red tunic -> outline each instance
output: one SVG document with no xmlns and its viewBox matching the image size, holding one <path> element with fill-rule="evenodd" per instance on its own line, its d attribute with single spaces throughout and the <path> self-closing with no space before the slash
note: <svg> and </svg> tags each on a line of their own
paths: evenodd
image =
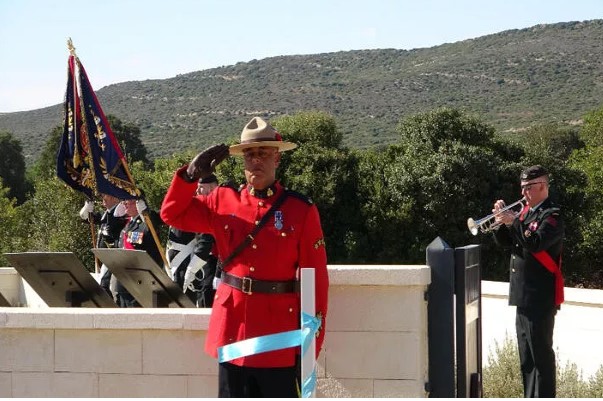
<svg viewBox="0 0 603 401">
<path fill-rule="evenodd" d="M 329 280 L 326 265 L 326 254 L 319 214 L 315 205 L 301 197 L 289 195 L 279 209 L 279 222 L 274 215 L 266 223 L 255 238 L 224 270 L 231 274 L 260 280 L 277 281 L 295 280 L 298 275 L 298 267 L 315 267 L 316 314 L 322 316 L 322 324 L 317 340 L 317 356 L 320 351 L 324 338 Z M 227 187 L 218 187 L 207 196 L 194 196 L 197 184 L 184 181 L 178 174 L 187 167 L 183 167 L 176 174 L 162 204 L 161 217 L 168 224 L 185 231 L 210 233 L 215 236 L 219 260 L 224 260 L 244 239 L 285 189 L 277 181 L 275 194 L 264 199 L 253 197 L 246 189 L 240 191 Z M 298 329 L 300 325 L 300 298 L 298 293 L 273 294 L 253 293 L 249 295 L 227 285 L 219 284 L 214 302 L 205 347 L 207 353 L 217 358 L 217 347 L 255 337 Z M 295 365 L 295 354 L 300 352 L 298 347 L 254 355 L 233 360 L 234 365 L 253 367 L 287 367 Z"/>
</svg>

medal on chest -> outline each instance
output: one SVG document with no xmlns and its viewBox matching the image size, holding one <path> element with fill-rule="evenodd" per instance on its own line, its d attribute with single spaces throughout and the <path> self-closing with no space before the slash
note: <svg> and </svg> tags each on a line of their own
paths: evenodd
<svg viewBox="0 0 603 401">
<path fill-rule="evenodd" d="M 278 210 L 279 211 L 275 211 L 274 216 L 274 227 L 278 230 L 282 230 L 283 228 L 283 215 L 282 211 Z"/>
<path fill-rule="evenodd" d="M 533 234 L 532 233 L 536 231 L 538 227 L 538 223 L 537 221 L 533 221 L 528 225 L 528 229 L 526 231 L 525 229 L 524 235 L 525 237 L 529 237 Z"/>
<path fill-rule="evenodd" d="M 144 233 L 142 232 L 134 231 L 132 232 L 128 232 L 127 236 L 128 242 L 132 243 L 132 244 L 136 243 L 137 244 L 142 244 L 143 240 L 143 237 Z"/>
</svg>

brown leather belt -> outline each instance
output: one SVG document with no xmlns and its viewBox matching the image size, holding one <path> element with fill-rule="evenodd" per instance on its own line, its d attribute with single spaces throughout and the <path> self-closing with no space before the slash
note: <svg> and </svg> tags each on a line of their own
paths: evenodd
<svg viewBox="0 0 603 401">
<path fill-rule="evenodd" d="M 298 288 L 297 281 L 294 280 L 290 281 L 267 281 L 254 279 L 247 277 L 241 278 L 223 271 L 221 277 L 221 282 L 241 291 L 246 294 L 251 295 L 253 292 L 273 294 L 290 293 L 298 292 Z"/>
</svg>

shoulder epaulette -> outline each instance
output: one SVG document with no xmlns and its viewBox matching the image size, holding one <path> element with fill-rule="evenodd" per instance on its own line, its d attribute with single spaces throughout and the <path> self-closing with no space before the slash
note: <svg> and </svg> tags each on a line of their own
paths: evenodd
<svg viewBox="0 0 603 401">
<path fill-rule="evenodd" d="M 542 210 L 542 214 L 550 215 L 549 214 L 555 215 L 559 215 L 561 210 L 560 209 L 559 207 L 553 207 L 546 209 Z"/>
<path fill-rule="evenodd" d="M 291 196 L 301 200 L 309 205 L 312 205 L 313 203 L 312 199 L 296 191 L 285 188 L 286 193 L 287 191 L 288 196 Z"/>
</svg>

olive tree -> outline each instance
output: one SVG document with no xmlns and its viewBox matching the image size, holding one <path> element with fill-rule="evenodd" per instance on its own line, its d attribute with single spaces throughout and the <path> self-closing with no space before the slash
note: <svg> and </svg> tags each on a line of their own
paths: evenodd
<svg viewBox="0 0 603 401">
<path fill-rule="evenodd" d="M 579 276 L 577 280 L 586 286 L 600 288 L 603 283 L 602 269 L 603 265 L 603 120 L 603 107 L 586 115 L 580 135 L 585 144 L 584 148 L 575 150 L 572 154 L 569 161 L 570 166 L 583 174 L 585 179 L 574 184 L 583 192 L 584 201 L 576 205 L 575 224 L 579 228 L 580 236 L 575 243 L 576 251 L 573 262 L 566 257 L 563 261 L 570 261 L 575 270 L 579 271 Z M 569 269 L 565 269 L 567 275 Z"/>
<path fill-rule="evenodd" d="M 16 199 L 17 203 L 20 204 L 25 200 L 29 187 L 25 174 L 25 160 L 22 151 L 22 147 L 20 141 L 14 137 L 10 132 L 0 132 L 0 163 L 0 176 L 8 190 L 7 197 Z"/>
<path fill-rule="evenodd" d="M 362 159 L 359 175 L 365 179 L 360 182 L 360 192 L 363 196 L 363 215 L 372 243 L 371 251 L 380 262 L 421 263 L 425 262 L 425 247 L 438 235 L 452 246 L 463 246 L 473 242 L 481 242 L 486 248 L 485 263 L 490 267 L 495 267 L 494 275 L 501 278 L 503 270 L 500 252 L 494 247 L 490 236 L 471 237 L 466 224 L 468 217 L 480 217 L 490 213 L 494 199 L 512 199 L 512 172 L 516 167 L 512 159 L 520 154 L 519 150 L 502 143 L 495 138 L 493 128 L 457 110 L 444 108 L 411 116 L 402 121 L 398 127 L 399 139 L 397 143 L 381 151 L 370 152 Z"/>
</svg>

